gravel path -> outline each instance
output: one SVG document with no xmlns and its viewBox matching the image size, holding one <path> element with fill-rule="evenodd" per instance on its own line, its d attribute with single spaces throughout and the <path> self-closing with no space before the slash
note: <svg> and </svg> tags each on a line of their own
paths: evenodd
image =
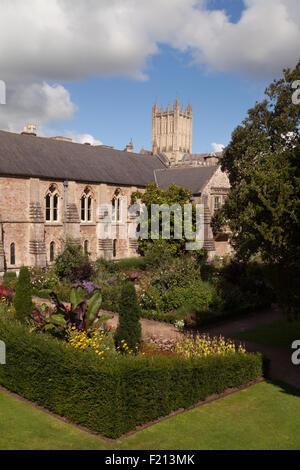
<svg viewBox="0 0 300 470">
<path fill-rule="evenodd" d="M 166 323 L 145 319 L 141 319 L 142 331 L 142 336 L 144 340 L 152 336 L 166 340 L 179 338 L 180 334 L 179 331 L 173 325 Z M 108 320 L 107 324 L 113 327 L 117 327 L 118 323 L 118 314 L 114 312 L 104 310 L 100 310 L 99 315 L 108 315 L 112 317 L 112 319 Z M 44 303 L 50 306 L 54 306 L 49 300 L 45 300 L 38 297 L 33 297 L 33 302 L 38 305 L 40 305 Z M 67 304 L 66 301 L 62 303 Z"/>
</svg>

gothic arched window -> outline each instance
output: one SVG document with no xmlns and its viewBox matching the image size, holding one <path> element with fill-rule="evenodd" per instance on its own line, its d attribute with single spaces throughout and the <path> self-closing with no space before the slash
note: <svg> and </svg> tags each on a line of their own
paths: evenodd
<svg viewBox="0 0 300 470">
<path fill-rule="evenodd" d="M 49 188 L 49 189 L 46 195 L 45 202 L 46 211 L 45 212 L 46 221 L 58 221 L 59 213 L 59 195 L 57 186 L 53 183 Z"/>
<path fill-rule="evenodd" d="M 55 257 L 55 243 L 52 241 L 50 244 L 50 262 L 53 262 Z"/>
<path fill-rule="evenodd" d="M 84 222 L 88 222 L 92 221 L 93 207 L 93 196 L 91 190 L 87 187 L 86 187 L 81 198 L 81 221 Z"/>
<path fill-rule="evenodd" d="M 118 221 L 118 222 L 122 221 L 122 201 L 120 189 L 117 189 L 114 194 L 112 201 L 112 220 L 114 221 Z"/>
<path fill-rule="evenodd" d="M 10 248 L 10 263 L 11 265 L 15 265 L 16 264 L 15 251 L 15 243 L 11 243 Z"/>
</svg>

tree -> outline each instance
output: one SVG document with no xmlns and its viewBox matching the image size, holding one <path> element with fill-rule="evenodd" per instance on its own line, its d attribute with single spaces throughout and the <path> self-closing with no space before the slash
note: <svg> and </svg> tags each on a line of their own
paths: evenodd
<svg viewBox="0 0 300 470">
<path fill-rule="evenodd" d="M 32 300 L 32 292 L 30 275 L 29 271 L 27 267 L 22 267 L 16 284 L 16 288 L 14 300 L 14 305 L 16 313 L 16 317 L 20 322 L 25 322 L 26 318 L 30 316 L 32 312 L 33 305 Z"/>
<path fill-rule="evenodd" d="M 119 307 L 119 321 L 115 336 L 115 343 L 117 347 L 119 347 L 122 352 L 131 351 L 136 352 L 140 346 L 141 340 L 140 310 L 140 309 L 133 281 L 127 281 L 122 288 L 121 293 Z"/>
<path fill-rule="evenodd" d="M 167 259 L 169 254 L 172 256 L 178 256 L 182 254 L 186 251 L 186 242 L 191 240 L 187 240 L 184 231 L 184 205 L 189 203 L 193 193 L 187 189 L 175 185 L 171 185 L 165 190 L 157 188 L 156 183 L 151 183 L 146 187 L 146 191 L 142 193 L 138 191 L 132 194 L 131 204 L 134 204 L 139 198 L 145 206 L 147 210 L 147 217 L 141 217 L 141 226 L 145 229 L 145 233 L 148 233 L 148 239 L 139 239 L 139 252 L 144 255 L 151 250 L 161 251 Z M 167 205 L 171 210 L 172 206 L 176 209 L 170 212 L 170 236 L 168 239 L 163 237 L 163 232 L 165 229 L 162 212 L 156 214 L 150 209 L 153 204 L 160 206 Z M 156 221 L 159 228 L 159 239 L 155 239 L 151 238 L 151 225 Z M 194 205 L 192 205 L 192 218 L 191 222 L 192 230 L 195 231 L 196 227 L 196 210 Z M 177 238 L 175 231 L 176 226 L 182 228 L 182 234 L 181 238 Z"/>
<path fill-rule="evenodd" d="M 300 196 L 300 137 L 299 133 L 300 115 L 300 106 L 292 103 L 293 82 L 300 78 L 300 60 L 294 70 L 284 69 L 282 78 L 274 81 L 265 91 L 266 99 L 249 110 L 246 119 L 233 132 L 231 141 L 225 150 L 221 162 L 222 170 L 227 172 L 231 185 L 231 190 L 224 204 L 216 213 L 211 223 L 215 234 L 228 225 L 231 231 L 231 241 L 238 259 L 246 261 L 252 256 L 258 254 L 266 261 L 276 266 L 277 273 L 293 273 L 293 279 L 300 278 L 296 268 L 300 259 Z M 277 276 L 280 285 L 283 276 Z"/>
</svg>

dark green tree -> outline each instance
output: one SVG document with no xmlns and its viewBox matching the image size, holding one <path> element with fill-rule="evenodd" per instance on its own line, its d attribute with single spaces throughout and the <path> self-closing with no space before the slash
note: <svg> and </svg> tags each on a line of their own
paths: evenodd
<svg viewBox="0 0 300 470">
<path fill-rule="evenodd" d="M 286 281 L 285 302 L 295 301 L 293 309 L 299 300 L 295 290 L 289 292 L 289 286 L 295 285 L 295 280 L 299 280 L 300 240 L 300 139 L 299 131 L 300 121 L 300 104 L 293 104 L 292 97 L 294 92 L 293 83 L 300 78 L 300 60 L 294 70 L 284 69 L 282 78 L 274 81 L 265 91 L 266 99 L 249 110 L 246 119 L 233 132 L 231 141 L 225 150 L 221 162 L 222 170 L 227 172 L 231 185 L 231 190 L 224 204 L 216 213 L 211 224 L 215 233 L 222 231 L 228 225 L 232 233 L 231 241 L 238 259 L 247 261 L 254 255 L 260 255 L 262 259 L 275 267 L 278 288 L 289 276 L 294 282 Z"/>
<path fill-rule="evenodd" d="M 23 322 L 31 315 L 33 306 L 32 299 L 32 292 L 30 275 L 29 271 L 27 267 L 22 267 L 20 270 L 19 276 L 16 284 L 16 288 L 14 300 L 14 305 L 16 313 L 16 317 L 19 321 Z"/>
<path fill-rule="evenodd" d="M 120 297 L 119 308 L 119 321 L 115 336 L 115 341 L 116 347 L 119 347 L 122 352 L 125 352 L 130 350 L 136 352 L 140 346 L 141 340 L 140 308 L 133 281 L 127 281 L 122 288 Z"/>
</svg>

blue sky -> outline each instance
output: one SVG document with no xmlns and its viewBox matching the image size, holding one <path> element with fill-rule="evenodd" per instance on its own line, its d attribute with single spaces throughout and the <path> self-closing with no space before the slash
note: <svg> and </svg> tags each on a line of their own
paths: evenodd
<svg viewBox="0 0 300 470">
<path fill-rule="evenodd" d="M 300 30 L 300 0 L 151 0 L 76 0 L 76 4 L 70 0 L 27 0 L 26 5 L 17 0 L 12 0 L 1 6 L 0 29 L 0 44 L 9 45 L 9 55 L 0 47 L 0 78 L 7 83 L 7 105 L 0 107 L 0 128 L 19 133 L 28 122 L 38 124 L 38 134 L 43 136 L 66 135 L 80 142 L 89 140 L 123 149 L 132 137 L 136 152 L 142 148 L 151 149 L 151 111 L 156 97 L 159 106 L 173 105 L 176 96 L 185 106 L 190 102 L 193 107 L 193 153 L 211 151 L 214 144 L 228 144 L 233 130 L 245 117 L 248 109 L 263 98 L 264 89 L 274 78 L 279 77 L 284 67 L 295 66 L 299 56 Z"/>
<path fill-rule="evenodd" d="M 112 145 L 118 148 L 124 148 L 132 137 L 136 152 L 142 148 L 151 149 L 152 106 L 157 96 L 159 108 L 163 104 L 164 110 L 169 102 L 172 107 L 176 96 L 186 106 L 189 100 L 193 107 L 193 153 L 203 152 L 212 150 L 211 143 L 220 143 L 225 145 L 229 142 L 232 131 L 244 118 L 248 109 L 254 105 L 256 100 L 261 100 L 268 81 L 250 80 L 244 77 L 222 73 L 207 73 L 198 66 L 190 65 L 190 56 L 161 45 L 161 53 L 151 58 L 150 64 L 146 71 L 148 75 L 148 81 L 138 81 L 124 77 L 108 78 L 97 78 L 83 82 L 63 82 L 64 86 L 70 91 L 72 100 L 80 107 L 71 123 L 62 122 L 60 126 L 61 133 L 66 127 L 71 127 L 82 133 L 88 133 L 108 145 Z"/>
</svg>

